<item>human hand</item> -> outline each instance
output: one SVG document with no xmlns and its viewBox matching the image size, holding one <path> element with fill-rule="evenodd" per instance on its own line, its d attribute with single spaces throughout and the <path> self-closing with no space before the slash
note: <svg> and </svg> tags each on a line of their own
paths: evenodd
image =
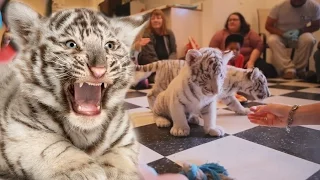
<svg viewBox="0 0 320 180">
<path fill-rule="evenodd" d="M 300 32 L 298 29 L 293 29 L 295 30 L 290 30 L 285 32 L 284 34 L 283 32 L 283 37 L 285 37 L 287 39 L 294 40 L 298 40 L 298 39 Z"/>
<path fill-rule="evenodd" d="M 250 61 L 249 61 L 245 64 L 244 68 L 250 69 L 254 68 L 254 63 L 253 63 Z"/>
<path fill-rule="evenodd" d="M 150 38 L 141 38 L 139 42 L 139 44 L 140 46 L 144 46 L 150 42 Z"/>
<path fill-rule="evenodd" d="M 248 118 L 252 123 L 264 126 L 281 127 L 285 127 L 287 126 L 288 116 L 291 109 L 291 106 L 282 104 L 269 104 L 267 105 L 254 106 L 249 109 L 253 112 L 248 114 Z"/>
</svg>

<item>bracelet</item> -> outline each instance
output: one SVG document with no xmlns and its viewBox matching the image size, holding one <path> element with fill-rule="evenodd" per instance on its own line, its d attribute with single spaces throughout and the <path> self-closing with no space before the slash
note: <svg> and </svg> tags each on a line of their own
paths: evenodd
<svg viewBox="0 0 320 180">
<path fill-rule="evenodd" d="M 288 123 L 286 129 L 289 134 L 290 131 L 290 127 L 293 123 L 293 116 L 295 112 L 299 107 L 299 105 L 296 105 L 292 106 L 292 107 L 290 111 L 289 110 Z"/>
</svg>

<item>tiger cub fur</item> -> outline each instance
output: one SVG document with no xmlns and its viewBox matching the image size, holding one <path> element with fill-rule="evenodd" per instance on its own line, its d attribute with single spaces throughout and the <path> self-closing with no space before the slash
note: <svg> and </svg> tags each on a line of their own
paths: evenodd
<svg viewBox="0 0 320 180">
<path fill-rule="evenodd" d="M 227 70 L 227 74 L 223 84 L 223 90 L 219 94 L 218 99 L 228 106 L 231 110 L 239 114 L 245 115 L 245 114 L 249 113 L 249 109 L 243 107 L 240 103 L 235 97 L 235 92 L 241 92 L 253 96 L 254 99 L 258 100 L 262 100 L 270 96 L 266 77 L 263 74 L 258 68 L 248 69 L 243 69 L 228 65 Z M 144 72 L 148 73 L 152 72 L 156 72 L 155 83 L 150 91 L 147 95 L 150 110 L 152 109 L 155 100 L 158 94 L 165 90 L 173 79 L 178 75 L 182 67 L 186 64 L 186 60 L 162 60 L 164 61 L 159 61 L 145 65 L 136 65 L 136 72 Z"/>
<path fill-rule="evenodd" d="M 8 4 L 7 14 L 9 26 L 19 50 L 17 57 L 7 66 L 1 67 L 0 120 L 0 174 L 13 179 L 22 179 L 49 180 L 53 179 L 98 180 L 136 180 L 141 179 L 138 172 L 137 161 L 138 148 L 132 125 L 123 105 L 125 95 L 133 80 L 134 72 L 134 66 L 129 57 L 129 50 L 136 35 L 147 23 L 147 15 L 131 17 L 115 18 L 108 18 L 97 12 L 87 9 L 70 9 L 57 12 L 48 17 L 43 17 L 26 5 L 16 2 L 12 2 Z"/>
<path fill-rule="evenodd" d="M 185 136 L 189 135 L 190 131 L 186 115 L 189 114 L 201 114 L 204 120 L 204 132 L 213 136 L 220 136 L 225 134 L 221 127 L 216 126 L 216 96 L 221 91 L 223 82 L 226 74 L 226 69 L 228 61 L 233 57 L 233 52 L 222 53 L 219 49 L 211 48 L 203 48 L 199 50 L 189 50 L 186 56 L 186 63 L 179 72 L 177 76 L 169 83 L 168 87 L 157 96 L 152 110 L 154 115 L 154 119 L 158 127 L 167 127 L 171 125 L 171 119 L 173 123 L 173 126 L 170 131 L 171 134 L 175 136 Z"/>
</svg>

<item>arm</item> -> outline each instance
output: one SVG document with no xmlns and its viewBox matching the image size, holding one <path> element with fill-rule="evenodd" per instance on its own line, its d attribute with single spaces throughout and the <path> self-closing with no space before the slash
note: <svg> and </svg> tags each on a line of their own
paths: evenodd
<svg viewBox="0 0 320 180">
<path fill-rule="evenodd" d="M 282 36 L 282 34 L 285 33 L 281 30 L 275 27 L 275 25 L 277 21 L 277 19 L 274 19 L 270 17 L 268 17 L 266 23 L 265 27 L 268 32 L 272 34 L 276 34 L 280 36 Z"/>
<path fill-rule="evenodd" d="M 280 5 L 276 5 L 276 6 L 272 8 L 268 17 L 266 21 L 265 27 L 268 32 L 272 34 L 276 34 L 277 35 L 282 36 L 283 32 L 284 33 L 283 31 L 279 29 L 275 26 L 278 20 L 278 17 L 280 9 Z"/>
<path fill-rule="evenodd" d="M 138 60 L 139 64 L 142 65 L 148 64 L 159 60 L 156 53 L 153 43 L 153 38 L 149 37 L 152 35 L 148 34 L 146 34 L 142 37 L 146 38 L 150 38 L 150 40 L 146 45 L 141 48 L 141 51 L 139 55 Z"/>
<path fill-rule="evenodd" d="M 293 125 L 297 126 L 302 125 L 320 125 L 320 103 L 316 103 L 316 104 L 303 105 L 298 108 L 293 116 L 294 122 L 293 120 Z"/>
<path fill-rule="evenodd" d="M 312 21 L 310 26 L 307 27 L 307 26 L 299 30 L 299 34 L 308 33 L 306 32 L 312 33 L 319 30 L 320 26 L 320 19 L 317 20 L 313 21 Z"/>
<path fill-rule="evenodd" d="M 257 124 L 266 126 L 281 127 L 286 127 L 288 123 L 288 119 L 290 110 L 292 109 L 292 105 L 278 104 L 268 104 L 266 105 L 254 106 L 249 109 L 254 112 L 249 114 L 248 113 L 248 117 L 251 122 Z M 293 126 L 306 125 L 320 125 L 320 103 L 313 103 L 315 104 L 303 105 L 301 106 L 294 112 L 293 117 Z"/>
<path fill-rule="evenodd" d="M 223 36 L 222 31 L 218 31 L 220 32 L 216 32 L 212 38 L 209 44 L 209 47 L 215 48 L 219 48 L 220 49 L 222 42 Z"/>
<path fill-rule="evenodd" d="M 177 59 L 177 49 L 176 40 L 173 32 L 171 30 L 169 33 L 170 37 L 169 35 L 170 40 L 169 38 L 170 44 L 170 51 L 171 51 L 169 55 L 169 59 Z"/>
<path fill-rule="evenodd" d="M 303 27 L 305 28 L 299 29 L 299 34 L 302 34 L 307 32 L 312 33 L 318 30 L 319 30 L 320 26 L 320 8 L 318 4 L 317 2 L 314 7 L 315 8 L 311 10 L 315 11 L 313 12 L 313 16 L 311 20 L 311 25 L 307 27 L 307 26 Z"/>
<path fill-rule="evenodd" d="M 248 61 L 246 66 L 248 67 L 246 68 L 253 68 L 256 61 L 260 56 L 262 51 L 263 51 L 264 45 L 263 47 L 263 42 L 260 36 L 255 32 L 251 30 L 249 36 L 251 36 L 247 39 L 250 39 L 250 46 L 254 49 L 251 53 Z"/>
</svg>

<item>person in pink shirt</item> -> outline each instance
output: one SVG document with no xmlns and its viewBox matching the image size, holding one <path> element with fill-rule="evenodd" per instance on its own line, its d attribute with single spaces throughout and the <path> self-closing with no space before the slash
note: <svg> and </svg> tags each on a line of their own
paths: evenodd
<svg viewBox="0 0 320 180">
<path fill-rule="evenodd" d="M 241 34 L 244 38 L 243 46 L 241 47 L 240 52 L 244 57 L 244 68 L 249 68 L 258 67 L 264 74 L 268 78 L 272 78 L 277 77 L 277 72 L 274 67 L 270 64 L 266 63 L 260 56 L 264 48 L 263 42 L 259 34 L 252 30 L 242 14 L 238 12 L 233 12 L 235 13 L 230 14 L 226 21 L 224 29 L 219 31 L 214 34 L 210 42 L 209 46 L 214 48 L 218 48 L 225 51 L 225 41 L 227 37 L 231 34 Z"/>
<path fill-rule="evenodd" d="M 8 5 L 9 0 L 0 0 L 0 23 L 0 29 L 5 27 L 5 31 L 3 35 L 2 36 L 0 51 L 0 63 L 7 63 L 9 62 L 15 57 L 17 49 L 13 42 L 11 40 L 9 33 L 9 29 L 5 20 L 4 13 L 7 3 Z"/>
</svg>

